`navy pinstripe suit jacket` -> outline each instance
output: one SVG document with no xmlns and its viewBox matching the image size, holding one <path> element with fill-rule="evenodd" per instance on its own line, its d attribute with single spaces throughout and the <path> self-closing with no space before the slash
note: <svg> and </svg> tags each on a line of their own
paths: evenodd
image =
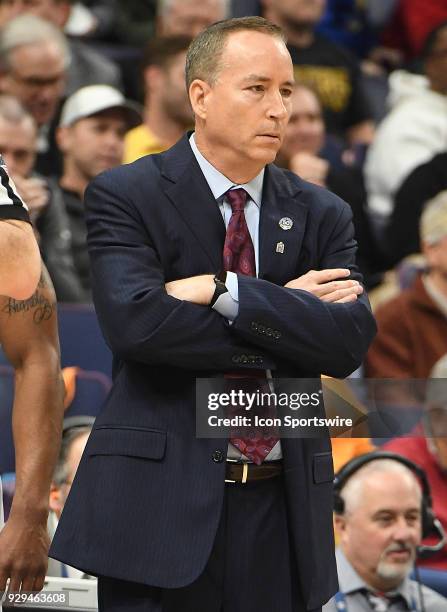
<svg viewBox="0 0 447 612">
<path fill-rule="evenodd" d="M 91 182 L 86 194 L 87 217 L 95 303 L 103 332 L 115 356 L 114 386 L 88 443 L 49 554 L 84 571 L 171 589 L 191 583 L 202 572 L 211 551 L 223 503 L 225 463 L 212 460 L 215 449 L 226 451 L 227 441 L 195 438 L 195 378 L 239 368 L 272 368 L 277 377 L 345 376 L 359 366 L 376 329 L 366 296 L 351 304 L 326 304 L 305 291 L 285 289 L 283 284 L 311 269 L 350 267 L 353 278 L 359 278 L 354 262 L 356 248 L 349 206 L 330 193 L 270 164 L 266 169 L 260 221 L 259 278 L 239 277 L 239 315 L 232 326 L 214 310 L 169 297 L 163 288 L 166 281 L 219 271 L 225 234 L 222 216 L 185 137 L 168 151 L 104 173 Z M 332 529 L 332 463 L 329 437 L 317 439 L 282 439 L 290 523 L 290 535 L 297 557 L 302 589 L 309 608 L 317 607 L 330 598 L 337 588 Z M 293 218 L 293 227 L 285 232 L 278 223 L 283 216 Z M 269 336 L 259 332 L 259 324 L 279 332 Z M 276 243 L 284 241 L 284 253 L 276 253 Z"/>
</svg>

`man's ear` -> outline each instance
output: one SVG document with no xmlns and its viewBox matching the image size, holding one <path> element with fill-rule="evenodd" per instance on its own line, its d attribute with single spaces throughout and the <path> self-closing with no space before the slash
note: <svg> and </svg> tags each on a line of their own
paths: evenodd
<svg viewBox="0 0 447 612">
<path fill-rule="evenodd" d="M 54 512 L 58 517 L 60 517 L 64 505 L 63 501 L 61 488 L 56 486 L 57 485 L 52 484 L 50 489 L 49 500 L 49 504 L 50 510 Z"/>
<path fill-rule="evenodd" d="M 71 134 L 71 127 L 58 127 L 56 131 L 55 136 L 56 142 L 58 147 L 62 153 L 66 153 L 70 150 Z"/>
<path fill-rule="evenodd" d="M 335 514 L 334 512 L 334 525 L 336 532 L 341 539 L 342 537 L 346 527 L 346 520 L 344 516 L 345 515 Z"/>
<path fill-rule="evenodd" d="M 436 243 L 432 244 L 422 241 L 421 246 L 421 251 L 424 256 L 427 263 L 428 268 L 436 268 L 438 263 L 439 255 L 439 245 Z"/>
<path fill-rule="evenodd" d="M 211 92 L 211 88 L 208 83 L 200 79 L 195 79 L 191 84 L 189 88 L 189 96 L 192 108 L 195 116 L 206 121 L 208 104 L 207 104 L 209 95 Z"/>
</svg>

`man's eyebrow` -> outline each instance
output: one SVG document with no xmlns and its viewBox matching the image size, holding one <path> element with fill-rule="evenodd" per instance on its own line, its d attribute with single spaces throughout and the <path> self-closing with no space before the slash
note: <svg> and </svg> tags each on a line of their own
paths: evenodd
<svg viewBox="0 0 447 612">
<path fill-rule="evenodd" d="M 272 80 L 271 78 L 262 75 L 258 75 L 253 73 L 245 77 L 244 77 L 243 81 L 246 82 L 253 81 L 264 82 L 268 82 Z M 296 83 L 292 80 L 288 80 L 284 82 L 283 81 L 282 85 L 293 87 Z"/>
</svg>

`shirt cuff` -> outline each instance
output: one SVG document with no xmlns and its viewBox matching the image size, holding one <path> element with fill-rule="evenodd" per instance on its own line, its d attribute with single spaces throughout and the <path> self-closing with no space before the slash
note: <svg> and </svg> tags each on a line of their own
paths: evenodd
<svg viewBox="0 0 447 612">
<path fill-rule="evenodd" d="M 220 296 L 216 301 L 213 307 L 217 312 L 230 321 L 233 321 L 238 315 L 239 306 L 238 301 L 238 281 L 237 274 L 233 272 L 227 272 L 225 287 L 229 290 Z"/>
</svg>

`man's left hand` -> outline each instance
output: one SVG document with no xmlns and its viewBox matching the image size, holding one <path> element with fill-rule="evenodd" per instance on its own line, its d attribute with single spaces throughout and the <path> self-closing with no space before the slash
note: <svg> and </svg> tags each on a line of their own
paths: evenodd
<svg viewBox="0 0 447 612">
<path fill-rule="evenodd" d="M 166 293 L 177 299 L 190 302 L 195 304 L 207 306 L 211 302 L 215 289 L 214 276 L 210 274 L 208 275 L 201 275 L 178 280 L 169 282 L 165 284 Z"/>
<path fill-rule="evenodd" d="M 25 515 L 22 519 L 12 514 L 0 534 L 0 592 L 5 591 L 8 578 L 10 579 L 8 592 L 40 591 L 43 587 L 48 564 L 48 553 L 50 542 L 48 534 L 46 521 L 42 520 L 37 523 L 33 521 L 28 522 Z"/>
</svg>

